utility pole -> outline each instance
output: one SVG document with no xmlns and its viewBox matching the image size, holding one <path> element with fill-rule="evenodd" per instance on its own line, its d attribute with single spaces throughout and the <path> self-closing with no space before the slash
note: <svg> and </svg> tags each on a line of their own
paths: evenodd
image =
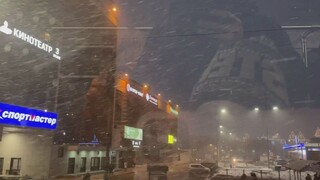
<svg viewBox="0 0 320 180">
<path fill-rule="evenodd" d="M 268 150 L 267 155 L 267 160 L 268 168 L 270 168 L 270 153 L 269 138 L 269 129 L 267 124 L 267 152 Z"/>
</svg>

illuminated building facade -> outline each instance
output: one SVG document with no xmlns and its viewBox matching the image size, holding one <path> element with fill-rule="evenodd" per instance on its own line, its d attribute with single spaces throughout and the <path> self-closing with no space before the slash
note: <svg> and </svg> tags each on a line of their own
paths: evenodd
<svg viewBox="0 0 320 180">
<path fill-rule="evenodd" d="M 105 145 L 109 144 L 107 133 L 109 132 L 107 124 L 113 118 L 109 115 L 112 111 L 117 32 L 116 14 L 113 2 L 109 0 L 105 1 L 91 1 L 81 2 L 74 0 L 66 1 L 62 0 L 50 1 L 33 0 L 29 1 L 13 1 L 7 0 L 1 2 L 0 29 L 0 38 L 3 46 L 1 51 L 0 68 L 0 102 L 21 107 L 30 108 L 42 113 L 54 112 L 59 115 L 54 128 L 50 130 L 34 126 L 29 127 L 22 123 L 18 125 L 5 125 L 0 122 L 0 174 L 22 176 L 28 175 L 36 179 L 47 179 L 51 176 L 80 171 L 80 158 L 87 158 L 84 165 L 88 171 L 104 169 L 106 158 L 106 150 Z M 104 147 L 104 153 L 96 144 L 89 145 L 95 135 L 100 145 Z M 33 115 L 20 119 L 24 121 L 34 119 Z M 94 168 L 88 168 L 92 159 L 96 164 Z M 85 153 L 94 150 L 99 150 L 99 154 Z M 78 148 L 71 147 L 65 144 L 76 144 Z M 45 116 L 41 121 L 50 122 Z M 94 27 L 108 27 L 105 29 L 98 29 Z M 57 155 L 62 153 L 62 157 Z"/>
<path fill-rule="evenodd" d="M 166 101 L 162 99 L 160 94 L 154 95 L 149 86 L 140 84 L 125 75 L 120 75 L 117 79 L 117 91 L 115 96 L 117 100 L 115 108 L 116 114 L 114 121 L 114 131 L 112 147 L 114 154 L 119 154 L 114 156 L 112 161 L 121 167 L 125 161 L 137 163 L 143 163 L 148 161 L 146 160 L 151 160 L 160 162 L 165 159 L 167 159 L 169 154 L 176 151 L 177 131 L 177 124 L 179 113 L 179 107 L 171 102 L 171 100 Z M 141 129 L 143 132 L 143 139 L 139 141 L 139 148 L 133 148 L 135 139 L 127 139 L 124 137 L 125 131 L 124 125 Z"/>
</svg>

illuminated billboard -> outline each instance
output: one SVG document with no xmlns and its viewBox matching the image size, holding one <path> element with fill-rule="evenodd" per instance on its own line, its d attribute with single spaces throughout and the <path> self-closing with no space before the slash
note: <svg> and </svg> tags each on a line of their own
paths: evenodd
<svg viewBox="0 0 320 180">
<path fill-rule="evenodd" d="M 143 137 L 143 131 L 142 129 L 126 126 L 124 126 L 124 137 L 125 139 L 138 140 L 142 141 Z"/>
<path fill-rule="evenodd" d="M 168 137 L 168 144 L 174 144 L 175 140 L 174 136 L 169 134 Z"/>
<path fill-rule="evenodd" d="M 12 36 L 22 40 L 39 49 L 42 50 L 51 55 L 55 58 L 59 60 L 61 60 L 60 54 L 60 50 L 59 48 L 55 48 L 50 45 L 45 43 L 38 39 L 18 29 L 13 27 L 9 27 L 9 24 L 6 20 L 5 22 L 4 20 L 3 25 L 0 26 L 0 32 L 1 32 L 9 36 Z"/>
<path fill-rule="evenodd" d="M 0 103 L 0 124 L 4 124 L 23 127 L 27 127 L 38 128 L 54 130 L 57 126 L 57 114 L 52 112 L 43 111 L 35 109 L 32 109 L 24 107 L 7 104 L 4 103 Z"/>
</svg>

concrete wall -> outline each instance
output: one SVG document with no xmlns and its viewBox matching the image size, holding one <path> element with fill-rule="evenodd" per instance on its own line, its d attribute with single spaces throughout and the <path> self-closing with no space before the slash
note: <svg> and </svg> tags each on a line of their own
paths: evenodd
<svg viewBox="0 0 320 180">
<path fill-rule="evenodd" d="M 11 158 L 21 158 L 21 167 L 20 176 L 28 175 L 36 179 L 44 178 L 48 177 L 49 169 L 49 162 L 51 151 L 51 145 L 52 139 L 49 133 L 45 131 L 33 130 L 25 130 L 17 128 L 12 128 L 4 127 L 2 140 L 0 142 L 0 158 L 4 158 L 3 174 L 6 174 L 6 170 L 10 169 Z"/>
<path fill-rule="evenodd" d="M 81 160 L 82 156 L 87 158 L 86 163 L 86 172 L 90 172 L 91 162 L 91 158 L 94 157 L 99 157 L 100 159 L 100 168 L 101 166 L 101 157 L 106 157 L 106 152 L 104 147 L 91 147 L 81 148 L 81 146 L 64 146 L 64 156 L 59 158 L 58 157 L 58 150 L 59 146 L 53 146 L 52 150 L 50 168 L 50 177 L 62 176 L 68 173 L 68 162 L 69 158 L 75 158 L 75 166 L 74 173 L 80 173 L 81 164 Z"/>
</svg>

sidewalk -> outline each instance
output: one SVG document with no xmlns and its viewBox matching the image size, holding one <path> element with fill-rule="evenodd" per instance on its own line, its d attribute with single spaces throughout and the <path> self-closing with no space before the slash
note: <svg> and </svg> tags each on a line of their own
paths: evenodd
<svg viewBox="0 0 320 180">
<path fill-rule="evenodd" d="M 126 170 L 114 172 L 111 176 L 111 173 L 109 176 L 110 180 L 115 179 L 116 179 L 121 176 L 127 176 L 134 175 L 134 168 L 129 168 Z M 61 177 L 53 178 L 56 180 L 82 180 L 84 175 L 87 173 L 76 173 L 78 174 L 73 174 L 65 175 Z M 89 172 L 91 176 L 90 175 L 90 179 L 103 179 L 105 171 L 96 171 L 94 172 Z"/>
</svg>

